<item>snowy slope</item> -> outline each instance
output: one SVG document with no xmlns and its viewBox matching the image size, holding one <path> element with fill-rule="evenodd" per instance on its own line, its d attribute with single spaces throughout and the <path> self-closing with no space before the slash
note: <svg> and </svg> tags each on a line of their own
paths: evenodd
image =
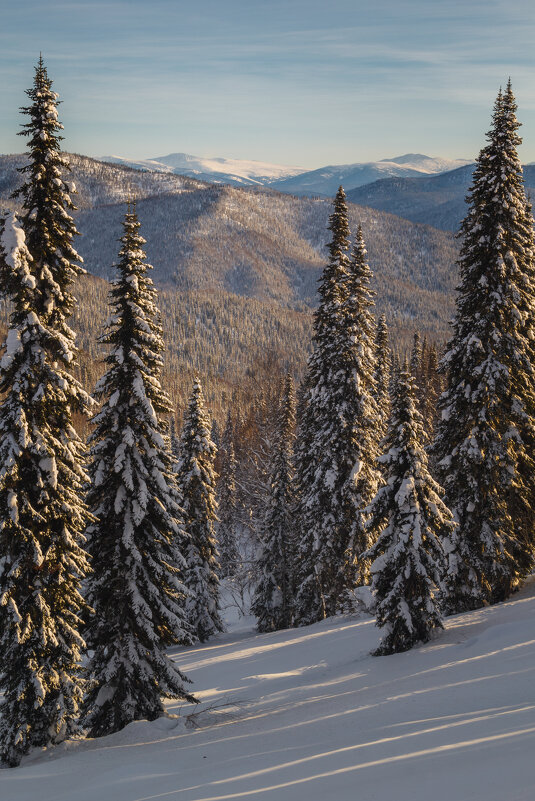
<svg viewBox="0 0 535 801">
<path fill-rule="evenodd" d="M 115 156 L 104 156 L 101 160 L 136 168 L 157 171 L 170 172 L 216 183 L 226 183 L 234 185 L 270 185 L 273 181 L 297 175 L 306 170 L 296 167 L 291 167 L 250 160 L 219 158 L 205 158 L 182 153 L 173 153 L 168 155 L 145 160 L 130 160 Z"/>
<path fill-rule="evenodd" d="M 49 752 L 29 756 L 18 769 L 0 771 L 0 797 L 6 801 L 157 801 L 216 801 L 259 798 L 268 801 L 492 801 L 531 801 L 535 796 L 533 757 L 535 746 L 535 585 L 534 581 L 508 603 L 448 619 L 447 628 L 431 643 L 401 655 L 375 658 L 368 655 L 379 639 L 371 618 L 336 618 L 302 629 L 258 636 L 245 625 L 201 647 L 177 650 L 177 658 L 204 703 L 188 721 L 189 708 L 169 706 L 181 718 L 135 723 L 116 735 L 88 742 L 70 742 Z"/>
</svg>

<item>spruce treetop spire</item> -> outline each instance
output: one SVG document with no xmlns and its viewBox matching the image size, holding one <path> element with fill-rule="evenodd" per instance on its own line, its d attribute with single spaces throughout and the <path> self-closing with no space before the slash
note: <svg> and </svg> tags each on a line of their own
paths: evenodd
<svg viewBox="0 0 535 801">
<path fill-rule="evenodd" d="M 343 187 L 340 185 L 334 200 L 334 210 L 330 216 L 328 229 L 332 232 L 333 236 L 332 240 L 329 245 L 330 258 L 333 262 L 341 259 L 343 255 L 348 249 L 350 244 L 349 239 L 350 233 L 348 221 L 348 214 L 346 196 Z"/>
<path fill-rule="evenodd" d="M 350 232 L 348 220 L 348 212 L 345 194 L 341 185 L 333 202 L 333 211 L 329 218 L 328 228 L 332 233 L 332 239 L 328 245 L 329 261 L 324 270 L 320 280 L 319 289 L 320 302 L 315 317 L 313 341 L 318 351 L 322 351 L 326 348 L 330 349 L 333 344 L 333 335 L 338 325 L 341 305 L 346 298 L 346 287 L 349 270 L 349 262 Z M 326 352 L 322 358 L 328 361 L 328 357 Z"/>
<path fill-rule="evenodd" d="M 73 183 L 68 184 L 63 177 L 69 166 L 60 149 L 63 126 L 58 119 L 57 107 L 59 103 L 58 96 L 52 89 L 52 84 L 41 56 L 35 71 L 33 87 L 26 92 L 32 104 L 20 110 L 31 119 L 21 127 L 20 135 L 28 138 L 28 163 L 18 170 L 26 179 L 13 196 L 22 198 L 23 209 L 21 217 L 26 236 L 27 247 L 38 269 L 37 276 L 40 293 L 38 313 L 57 327 L 73 342 L 75 337 L 65 323 L 65 318 L 72 314 L 75 302 L 70 289 L 76 278 L 84 272 L 81 266 L 81 258 L 73 247 L 73 239 L 78 234 L 73 220 L 68 211 L 76 209 L 70 195 L 77 190 Z"/>
</svg>

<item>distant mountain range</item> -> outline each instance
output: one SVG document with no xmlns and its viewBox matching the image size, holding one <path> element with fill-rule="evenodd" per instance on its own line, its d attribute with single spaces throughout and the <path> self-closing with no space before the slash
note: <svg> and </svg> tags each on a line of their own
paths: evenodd
<svg viewBox="0 0 535 801">
<path fill-rule="evenodd" d="M 420 154 L 406 154 L 406 155 L 374 162 L 329 166 L 272 182 L 272 188 L 297 195 L 333 196 L 341 184 L 347 192 L 358 187 L 383 179 L 394 177 L 419 177 L 439 174 L 469 164 L 468 160 L 451 160 L 430 157 Z"/>
<path fill-rule="evenodd" d="M 126 199 L 136 197 L 149 259 L 154 266 L 154 278 L 159 285 L 183 291 L 224 292 L 296 309 L 313 307 L 317 300 L 317 282 L 327 257 L 328 219 L 333 207 L 330 199 L 299 198 L 264 189 L 209 184 L 171 173 L 144 172 L 71 154 L 72 177 L 78 190 L 76 220 L 82 235 L 76 244 L 89 272 L 104 279 L 112 277 Z M 378 306 L 391 318 L 411 324 L 417 320 L 424 330 L 445 334 L 455 276 L 456 249 L 450 235 L 377 211 L 352 205 L 349 212 L 352 232 L 361 222 L 375 279 Z M 17 169 L 24 163 L 24 156 L 0 156 L 0 206 L 15 206 L 10 194 L 22 181 Z"/>
<path fill-rule="evenodd" d="M 215 183 L 242 186 L 267 186 L 279 180 L 290 178 L 304 172 L 303 168 L 278 165 L 256 161 L 220 158 L 204 158 L 182 153 L 173 153 L 165 156 L 143 160 L 132 160 L 114 156 L 104 156 L 101 160 L 105 162 L 119 164 L 133 168 L 154 171 L 169 172 Z"/>
<path fill-rule="evenodd" d="M 165 156 L 143 160 L 130 160 L 115 156 L 102 157 L 102 161 L 125 165 L 137 169 L 175 173 L 211 182 L 241 186 L 268 186 L 278 191 L 299 195 L 332 197 L 341 183 L 347 191 L 380 179 L 395 176 L 408 177 L 434 175 L 471 163 L 466 160 L 452 160 L 418 154 L 409 154 L 379 161 L 326 166 L 314 170 L 270 164 L 262 162 L 220 158 L 203 158 L 181 153 L 175 153 Z"/>
<path fill-rule="evenodd" d="M 433 176 L 383 179 L 348 191 L 348 200 L 354 203 L 390 213 L 418 223 L 423 223 L 445 231 L 456 231 L 466 212 L 465 198 L 471 182 L 474 164 L 469 164 L 454 170 Z M 535 165 L 529 164 L 523 167 L 526 192 L 535 198 Z"/>
<path fill-rule="evenodd" d="M 211 407 L 222 420 L 234 391 L 252 388 L 261 365 L 272 353 L 283 367 L 301 371 L 310 346 L 311 312 L 317 301 L 317 283 L 327 258 L 328 219 L 333 207 L 329 198 L 296 197 L 261 187 L 236 187 L 203 182 L 169 172 L 141 171 L 72 154 L 68 156 L 72 169 L 69 179 L 76 185 L 76 224 L 81 234 L 75 243 L 89 273 L 76 287 L 78 302 L 73 320 L 83 358 L 79 376 L 90 389 L 101 372 L 102 347 L 96 344 L 106 314 L 107 280 L 114 274 L 126 201 L 135 196 L 149 262 L 154 265 L 153 278 L 158 285 L 166 345 L 165 382 L 177 406 L 184 407 L 194 373 L 201 375 Z M 457 250 L 452 235 L 372 209 L 349 204 L 350 230 L 362 224 L 374 277 L 378 312 L 387 314 L 393 346 L 401 354 L 409 348 L 415 327 L 432 339 L 445 340 L 453 307 Z M 22 182 L 18 169 L 27 161 L 23 155 L 0 156 L 0 207 L 18 207 L 11 194 Z"/>
<path fill-rule="evenodd" d="M 142 161 L 129 161 L 115 157 L 106 157 L 104 161 L 126 165 L 138 170 L 147 170 L 161 175 L 160 181 L 181 175 L 212 183 L 267 188 L 300 197 L 332 197 L 342 184 L 350 202 L 399 216 L 416 223 L 427 224 L 444 231 L 457 231 L 466 211 L 465 199 L 472 177 L 474 162 L 460 159 L 452 160 L 420 154 L 409 154 L 374 162 L 329 166 L 311 171 L 257 162 L 223 159 L 202 159 L 184 154 L 171 154 L 164 157 Z M 535 198 L 535 163 L 524 165 L 524 177 L 527 194 Z"/>
</svg>

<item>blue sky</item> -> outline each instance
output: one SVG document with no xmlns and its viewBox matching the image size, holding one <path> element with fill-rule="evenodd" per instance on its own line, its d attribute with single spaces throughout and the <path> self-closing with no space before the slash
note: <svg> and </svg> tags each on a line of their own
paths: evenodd
<svg viewBox="0 0 535 801">
<path fill-rule="evenodd" d="M 31 84 L 34 66 L 40 50 L 62 101 L 60 116 L 65 126 L 65 149 L 92 155 L 114 154 L 129 157 L 153 157 L 179 151 L 197 155 L 245 158 L 309 167 L 385 158 L 412 151 L 455 158 L 474 157 L 483 143 L 497 89 L 511 76 L 524 138 L 521 154 L 524 161 L 535 161 L 535 4 L 534 0 L 263 0 L 117 0 L 110 2 L 87 0 L 0 0 L 0 153 L 21 151 L 24 142 L 15 135 L 22 120 L 17 108 L 25 103 L 24 89 Z"/>
</svg>

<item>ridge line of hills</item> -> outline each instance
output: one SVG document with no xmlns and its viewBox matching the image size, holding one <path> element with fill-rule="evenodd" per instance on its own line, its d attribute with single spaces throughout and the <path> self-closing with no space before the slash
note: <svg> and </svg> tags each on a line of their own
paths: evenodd
<svg viewBox="0 0 535 801">
<path fill-rule="evenodd" d="M 379 161 L 327 166 L 312 170 L 253 162 L 224 159 L 203 159 L 185 154 L 177 153 L 151 160 L 131 161 L 117 157 L 105 157 L 105 161 L 126 165 L 139 169 L 179 174 L 218 184 L 264 187 L 296 196 L 333 197 L 340 184 L 344 186 L 349 201 L 400 216 L 413 222 L 430 225 L 441 230 L 457 231 L 466 211 L 465 199 L 474 167 L 474 162 L 462 159 L 453 160 L 431 157 L 420 154 L 408 154 Z M 535 194 L 535 164 L 528 164 L 523 167 L 527 192 Z M 221 164 L 228 171 L 217 171 Z"/>
<path fill-rule="evenodd" d="M 445 172 L 471 163 L 465 159 L 448 159 L 412 153 L 376 161 L 321 166 L 313 170 L 249 160 L 218 158 L 205 158 L 183 153 L 172 153 L 165 156 L 147 159 L 127 159 L 116 156 L 105 156 L 100 160 L 144 170 L 178 174 L 211 182 L 242 186 L 268 186 L 282 192 L 299 195 L 333 196 L 341 183 L 349 190 L 382 178 L 394 176 L 425 176 Z"/>
<path fill-rule="evenodd" d="M 135 195 L 149 262 L 154 265 L 153 278 L 159 289 L 167 348 L 166 379 L 175 403 L 182 408 L 193 372 L 201 373 L 211 406 L 219 416 L 232 393 L 250 391 L 268 356 L 299 376 L 310 348 L 311 311 L 316 302 L 316 286 L 327 257 L 328 218 L 332 210 L 330 199 L 297 197 L 267 188 L 242 188 L 208 183 L 171 173 L 145 172 L 68 153 L 72 168 L 71 179 L 77 187 L 75 220 L 81 235 L 76 244 L 90 275 L 78 286 L 79 304 L 73 321 L 84 355 L 81 377 L 90 388 L 100 371 L 100 350 L 95 343 L 105 317 L 107 285 L 117 258 L 126 200 Z M 442 341 L 447 337 L 456 273 L 457 246 L 451 234 L 366 207 L 349 204 L 351 231 L 362 223 L 377 294 L 377 311 L 387 315 L 395 348 L 405 350 L 416 327 L 431 339 Z M 17 170 L 24 162 L 24 155 L 0 156 L 0 207 L 17 208 L 10 196 L 21 180 Z"/>
</svg>

